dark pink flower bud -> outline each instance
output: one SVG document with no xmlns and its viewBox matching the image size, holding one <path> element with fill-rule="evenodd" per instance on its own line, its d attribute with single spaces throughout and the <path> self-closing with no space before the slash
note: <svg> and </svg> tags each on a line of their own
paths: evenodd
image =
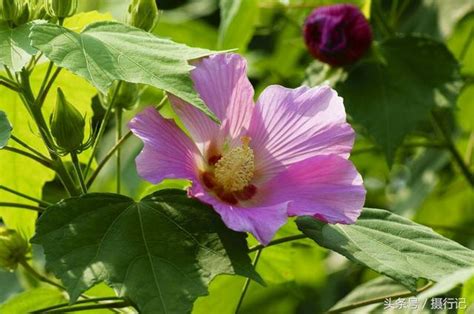
<svg viewBox="0 0 474 314">
<path fill-rule="evenodd" d="M 307 18 L 304 25 L 304 36 L 306 44 L 310 52 L 313 56 L 321 61 L 334 66 L 341 66 L 353 63 L 357 60 L 367 51 L 371 44 L 372 38 L 372 33 L 370 25 L 358 7 L 350 4 L 338 4 L 334 5 L 325 6 L 314 9 Z"/>
</svg>

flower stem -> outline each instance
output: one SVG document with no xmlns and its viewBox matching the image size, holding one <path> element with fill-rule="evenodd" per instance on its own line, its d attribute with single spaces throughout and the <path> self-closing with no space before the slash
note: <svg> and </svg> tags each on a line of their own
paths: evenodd
<svg viewBox="0 0 474 314">
<path fill-rule="evenodd" d="M 93 144 L 93 146 L 90 158 L 88 162 L 85 170 L 84 175 L 87 179 L 87 176 L 90 170 L 94 157 L 97 153 L 98 145 L 104 133 L 111 114 L 122 82 L 120 81 L 117 85 L 111 100 L 108 105 L 105 113 L 99 128 L 99 130 Z"/>
<path fill-rule="evenodd" d="M 113 157 L 115 153 L 119 148 L 127 139 L 131 137 L 132 133 L 133 132 L 129 131 L 109 150 L 104 158 L 99 164 L 95 170 L 92 174 L 87 182 L 87 187 L 90 188 L 90 187 L 93 183 L 100 172 L 107 162 Z"/>
<path fill-rule="evenodd" d="M 81 189 L 83 194 L 85 194 L 87 193 L 87 189 L 84 178 L 81 168 L 79 160 L 76 152 L 71 152 L 71 158 L 78 180 L 80 183 Z"/>
<path fill-rule="evenodd" d="M 74 305 L 76 305 L 88 303 L 93 303 L 91 302 L 97 303 L 103 301 L 115 301 L 119 300 L 123 301 L 123 299 L 119 297 L 106 297 L 92 298 L 75 302 Z M 50 311 L 66 307 L 70 307 L 71 306 L 69 302 L 67 303 L 63 303 L 33 311 L 32 314 L 41 313 L 49 313 Z"/>
<path fill-rule="evenodd" d="M 24 198 L 38 203 L 40 206 L 47 207 L 52 205 L 51 203 L 38 199 L 28 195 L 22 193 L 14 190 L 10 188 L 0 185 L 0 190 L 3 190 L 13 194 Z"/>
<path fill-rule="evenodd" d="M 268 247 L 284 243 L 302 239 L 306 238 L 308 237 L 304 234 L 297 234 L 299 235 L 295 235 L 281 238 L 274 240 L 270 242 L 265 246 L 261 244 L 253 246 L 254 247 L 249 248 L 249 253 L 252 252 L 260 250 L 265 248 Z"/>
<path fill-rule="evenodd" d="M 15 203 L 5 202 L 0 202 L 0 207 L 12 207 L 26 209 L 33 210 L 39 212 L 45 211 L 44 210 L 44 208 L 30 205 L 24 204 Z"/>
<path fill-rule="evenodd" d="M 46 85 L 37 98 L 37 102 L 36 102 L 39 108 L 41 108 L 42 107 L 51 88 L 53 84 L 60 72 L 62 68 L 58 67 L 55 71 Z"/>
<path fill-rule="evenodd" d="M 366 300 L 353 303 L 345 306 L 330 310 L 326 313 L 340 313 L 348 311 L 354 309 L 369 305 L 383 302 L 387 299 L 394 298 L 398 299 L 399 298 L 404 298 L 416 295 L 430 288 L 433 284 L 431 282 L 413 292 L 408 292 L 396 293 L 389 295 L 384 296 Z"/>
<path fill-rule="evenodd" d="M 31 159 L 37 162 L 50 169 L 54 170 L 53 164 L 52 160 L 46 159 L 48 160 L 39 157 L 30 153 L 14 147 L 5 146 L 2 150 L 8 151 L 22 155 Z"/>
<path fill-rule="evenodd" d="M 116 190 L 117 194 L 120 194 L 121 190 L 121 153 L 120 146 L 117 146 L 116 157 Z M 122 135 L 122 113 L 123 113 L 121 108 L 116 108 L 116 144 L 121 141 Z"/>
<path fill-rule="evenodd" d="M 250 278 L 246 278 L 240 297 L 237 305 L 235 313 L 238 314 L 243 303 L 244 298 L 248 290 L 250 283 L 251 279 Z M 261 249 L 258 249 L 253 262 L 252 264 L 254 268 L 255 268 L 261 255 L 263 248 L 259 248 Z"/>
<path fill-rule="evenodd" d="M 24 269 L 35 277 L 39 280 L 43 282 L 47 283 L 56 287 L 62 290 L 67 290 L 63 286 L 49 279 L 45 276 L 41 274 L 37 271 L 30 265 L 28 263 L 26 260 L 22 260 L 21 262 L 20 260 L 20 265 L 23 266 Z"/>
<path fill-rule="evenodd" d="M 443 125 L 442 121 L 438 115 L 434 111 L 432 115 L 434 124 L 433 122 L 435 128 L 438 132 L 443 137 L 446 142 L 446 146 L 450 151 L 455 161 L 458 165 L 465 178 L 469 182 L 471 186 L 474 186 L 474 176 L 471 172 L 469 168 L 464 162 L 463 158 L 455 146 L 452 140 L 449 132 Z"/>
</svg>

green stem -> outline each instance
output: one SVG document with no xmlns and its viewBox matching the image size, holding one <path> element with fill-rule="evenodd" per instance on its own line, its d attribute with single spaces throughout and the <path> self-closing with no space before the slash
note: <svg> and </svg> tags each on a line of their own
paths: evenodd
<svg viewBox="0 0 474 314">
<path fill-rule="evenodd" d="M 79 160 L 77 155 L 76 152 L 71 152 L 71 158 L 78 180 L 80 183 L 81 189 L 83 194 L 87 194 L 87 189 L 84 178 L 81 168 Z"/>
<path fill-rule="evenodd" d="M 358 308 L 373 304 L 381 303 L 388 299 L 392 299 L 405 298 L 417 295 L 422 292 L 430 288 L 434 283 L 429 283 L 424 286 L 420 288 L 413 292 L 408 292 L 396 293 L 389 295 L 384 296 L 366 300 L 353 303 L 345 306 L 330 310 L 326 313 L 340 313 L 352 310 Z"/>
<path fill-rule="evenodd" d="M 121 189 L 121 153 L 120 146 L 117 146 L 116 159 L 116 193 L 120 195 Z M 119 143 L 122 137 L 122 113 L 123 113 L 121 108 L 116 108 L 116 144 Z"/>
<path fill-rule="evenodd" d="M 16 142 L 20 145 L 29 150 L 33 153 L 37 155 L 37 156 L 46 160 L 50 159 L 49 158 L 41 153 L 37 150 L 32 147 L 18 138 L 13 135 L 11 135 L 11 139 Z"/>
<path fill-rule="evenodd" d="M 249 287 L 251 279 L 250 278 L 246 278 L 240 297 L 237 305 L 235 313 L 239 313 L 241 307 L 244 299 Z M 253 262 L 252 264 L 254 268 L 255 268 L 258 262 L 262 252 L 263 248 L 259 248 L 261 249 L 258 249 Z"/>
<path fill-rule="evenodd" d="M 123 300 L 122 298 L 118 297 L 102 297 L 98 298 L 92 298 L 75 302 L 74 305 L 89 303 L 93 302 L 96 303 L 103 301 L 110 301 Z M 41 313 L 45 313 L 49 311 L 71 306 L 71 304 L 69 303 L 61 303 L 63 304 L 59 304 L 52 306 L 33 311 L 32 314 Z"/>
<path fill-rule="evenodd" d="M 102 169 L 105 165 L 114 155 L 121 145 L 123 145 L 126 140 L 131 137 L 132 133 L 133 132 L 129 131 L 109 150 L 103 159 L 92 174 L 87 182 L 87 187 L 90 188 L 93 183 Z"/>
<path fill-rule="evenodd" d="M 23 266 L 24 269 L 35 277 L 39 280 L 43 282 L 47 283 L 56 287 L 62 290 L 66 290 L 63 286 L 49 279 L 45 276 L 36 271 L 31 265 L 29 265 L 27 261 L 23 260 L 24 261 L 20 261 L 20 265 Z"/>
<path fill-rule="evenodd" d="M 6 72 L 9 78 L 13 81 L 15 80 L 13 75 L 9 68 L 5 65 L 4 66 L 5 72 Z"/>
<path fill-rule="evenodd" d="M 5 202 L 0 202 L 0 207 L 12 207 L 26 209 L 33 210 L 39 212 L 45 211 L 44 210 L 45 208 L 35 206 L 24 204 L 15 203 Z"/>
<path fill-rule="evenodd" d="M 30 153 L 17 148 L 13 147 L 6 146 L 1 150 L 8 151 L 22 155 L 31 159 L 37 162 L 50 169 L 55 170 L 54 166 L 53 165 L 53 161 L 48 159 L 48 160 L 39 157 Z"/>
<path fill-rule="evenodd" d="M 62 308 L 57 310 L 53 310 L 45 312 L 39 312 L 42 313 L 65 313 L 70 312 L 83 311 L 97 309 L 114 309 L 128 307 L 131 305 L 128 301 L 121 301 L 119 302 L 110 303 L 106 303 L 91 305 L 77 306 L 73 306 L 69 308 Z"/>
<path fill-rule="evenodd" d="M 307 238 L 307 236 L 303 234 L 297 234 L 299 235 L 295 235 L 281 238 L 274 240 L 270 242 L 265 246 L 261 244 L 253 246 L 254 247 L 249 248 L 249 252 L 252 252 L 260 250 L 265 248 L 268 247 L 288 242 L 302 239 Z"/>
<path fill-rule="evenodd" d="M 2 185 L 0 185 L 0 190 L 3 190 L 10 193 L 24 198 L 38 203 L 40 206 L 47 207 L 52 205 L 51 203 L 41 200 L 25 194 L 12 189 Z"/>
<path fill-rule="evenodd" d="M 50 62 L 47 69 L 46 73 L 41 86 L 39 90 L 38 95 L 40 95 L 44 92 L 46 85 L 49 80 L 54 64 L 53 62 Z"/>
<path fill-rule="evenodd" d="M 8 82 L 4 80 L 3 81 L 0 77 L 0 85 L 4 86 L 9 89 L 16 92 L 19 92 L 19 88 L 12 84 L 11 84 Z"/>
<path fill-rule="evenodd" d="M 107 108 L 103 119 L 96 137 L 94 141 L 91 156 L 88 162 L 85 170 L 84 175 L 87 179 L 87 176 L 90 170 L 94 157 L 97 153 L 98 145 L 104 133 L 112 111 L 115 102 L 122 82 L 119 82 L 117 85 L 111 100 L 109 103 Z"/>
<path fill-rule="evenodd" d="M 445 129 L 441 119 L 434 111 L 432 115 L 433 118 L 434 126 L 446 142 L 447 147 L 450 151 L 455 161 L 458 165 L 465 178 L 469 182 L 471 186 L 474 186 L 474 176 L 471 172 L 469 168 L 464 162 L 463 158 L 455 146 L 451 138 L 449 131 Z"/>
<path fill-rule="evenodd" d="M 57 68 L 53 74 L 51 78 L 48 82 L 46 86 L 42 92 L 38 95 L 36 103 L 40 109 L 42 107 L 51 88 L 58 75 L 59 75 L 62 68 Z"/>
</svg>

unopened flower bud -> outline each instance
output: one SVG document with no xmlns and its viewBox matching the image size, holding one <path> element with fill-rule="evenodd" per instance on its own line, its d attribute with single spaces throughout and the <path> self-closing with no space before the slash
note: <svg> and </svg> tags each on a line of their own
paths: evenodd
<svg viewBox="0 0 474 314">
<path fill-rule="evenodd" d="M 47 11 L 50 16 L 60 18 L 58 19 L 63 19 L 74 15 L 76 12 L 78 4 L 78 0 L 45 0 L 45 4 L 46 8 Z"/>
<path fill-rule="evenodd" d="M 139 95 L 139 86 L 136 84 L 126 82 L 122 82 L 117 93 L 114 103 L 114 107 L 119 109 L 130 110 L 134 108 L 137 103 Z M 108 104 L 112 101 L 115 89 L 118 83 L 115 83 L 110 90 L 113 91 L 108 94 Z"/>
<path fill-rule="evenodd" d="M 306 20 L 304 26 L 304 38 L 307 46 L 311 54 L 319 60 L 334 66 L 341 66 L 351 64 L 361 58 L 371 45 L 372 39 L 372 33 L 370 25 L 358 7 L 350 4 L 337 4 L 317 8 L 313 10 Z"/>
<path fill-rule="evenodd" d="M 159 15 L 158 8 L 156 4 L 155 0 L 132 0 L 132 1 L 128 9 L 129 14 L 127 21 L 129 25 L 139 28 L 148 32 L 153 30 L 157 23 Z"/>
<path fill-rule="evenodd" d="M 58 88 L 58 93 L 56 105 L 50 119 L 51 128 L 51 132 L 55 140 L 58 147 L 66 153 L 74 152 L 81 149 L 84 138 L 85 119 L 77 109 L 70 103 L 66 99 L 64 94 L 61 89 Z"/>
<path fill-rule="evenodd" d="M 30 251 L 30 247 L 27 240 L 20 235 L 14 230 L 8 229 L 4 227 L 0 227 L 0 268 L 3 268 L 12 271 L 16 269 L 19 263 L 26 260 L 26 258 Z"/>
</svg>

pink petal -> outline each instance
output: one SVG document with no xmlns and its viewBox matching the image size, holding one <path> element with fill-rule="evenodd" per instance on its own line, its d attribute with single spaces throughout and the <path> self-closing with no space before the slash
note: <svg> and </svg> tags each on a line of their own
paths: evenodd
<svg viewBox="0 0 474 314">
<path fill-rule="evenodd" d="M 246 208 L 232 205 L 225 203 L 206 192 L 199 182 L 193 182 L 193 186 L 189 191 L 190 195 L 197 198 L 203 202 L 213 206 L 213 207 L 219 214 L 227 227 L 235 231 L 252 233 L 259 242 L 265 245 L 269 243 L 279 228 L 285 224 L 287 220 L 287 210 L 288 202 L 266 206 L 250 207 Z"/>
<path fill-rule="evenodd" d="M 222 124 L 220 127 L 201 112 L 183 101 L 172 96 L 170 99 L 177 113 L 180 117 L 196 143 L 197 142 L 202 152 L 203 147 L 213 139 L 218 138 L 220 133 L 231 138 L 229 139 L 238 139 L 242 131 L 248 129 L 248 127 L 254 106 L 253 98 L 254 90 L 247 77 L 247 65 L 245 60 L 237 54 L 228 54 L 218 54 L 202 59 L 191 73 L 192 78 L 194 82 L 196 90 L 204 102 L 216 116 L 220 119 Z"/>
<path fill-rule="evenodd" d="M 144 148 L 136 160 L 138 174 L 148 181 L 155 184 L 160 182 L 166 178 L 178 178 L 193 179 L 196 177 L 198 165 L 201 162 L 202 158 L 196 146 L 186 134 L 171 120 L 165 119 L 152 107 L 148 107 L 139 114 L 134 117 L 128 124 L 130 130 L 144 142 Z"/>
<path fill-rule="evenodd" d="M 365 201 L 366 192 L 360 175 L 350 161 L 336 155 L 329 155 L 325 156 L 318 156 L 293 164 L 261 187 L 261 194 L 268 197 L 262 200 L 264 204 L 278 204 L 285 201 L 291 200 L 288 207 L 288 216 L 295 216 L 309 215 L 331 223 L 351 223 L 355 222 L 360 213 Z"/>
<path fill-rule="evenodd" d="M 284 169 L 287 165 L 318 155 L 336 154 L 347 159 L 352 148 L 354 139 L 354 132 L 350 125 L 346 123 L 346 116 L 342 98 L 338 97 L 336 92 L 327 86 L 311 88 L 307 87 L 302 87 L 295 89 L 290 89 L 275 85 L 265 88 L 258 101 L 252 117 L 249 134 L 252 139 L 251 144 L 255 152 L 256 170 L 269 178 Z"/>
</svg>

